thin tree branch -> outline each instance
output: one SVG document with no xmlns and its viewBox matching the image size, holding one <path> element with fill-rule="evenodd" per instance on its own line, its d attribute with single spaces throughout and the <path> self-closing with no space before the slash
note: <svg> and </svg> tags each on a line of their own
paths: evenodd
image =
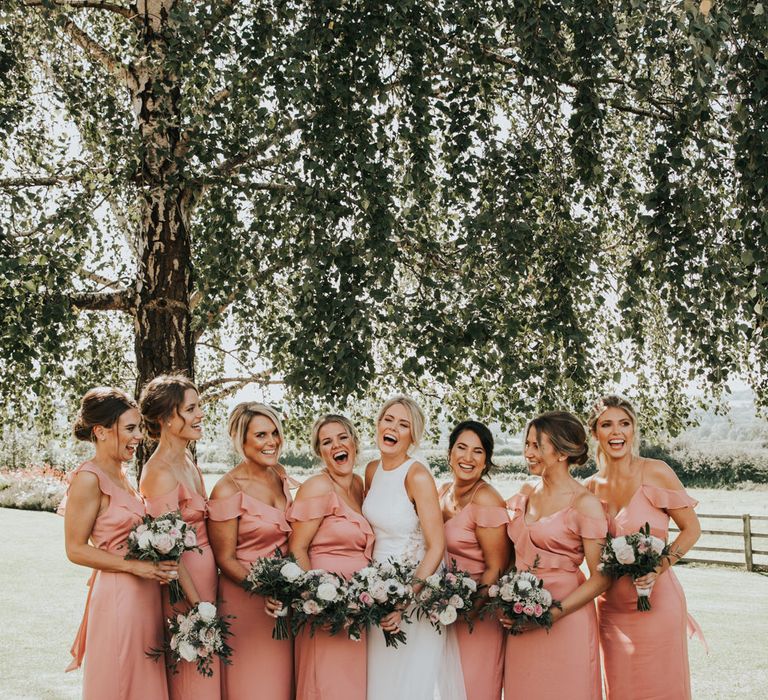
<svg viewBox="0 0 768 700">
<path fill-rule="evenodd" d="M 129 66 L 124 64 L 84 31 L 70 18 L 65 16 L 65 22 L 61 25 L 63 29 L 81 49 L 94 60 L 99 63 L 111 74 L 120 80 L 124 86 L 130 89 L 136 89 L 137 82 Z"/>
<path fill-rule="evenodd" d="M 102 0 L 23 0 L 23 4 L 29 7 L 48 7 L 52 4 L 58 6 L 74 9 L 99 9 L 115 13 L 129 19 L 134 19 L 136 16 L 135 8 L 131 8 Z"/>
<path fill-rule="evenodd" d="M 70 175 L 48 176 L 26 176 L 6 178 L 0 179 L 0 189 L 12 189 L 32 187 L 47 187 L 73 183 L 82 180 L 83 176 L 80 172 Z"/>
<path fill-rule="evenodd" d="M 111 288 L 115 290 L 121 290 L 119 282 L 104 277 L 96 273 L 84 270 L 81 270 L 81 275 L 85 278 L 95 282 L 105 288 Z"/>
<path fill-rule="evenodd" d="M 100 311 L 115 310 L 130 312 L 133 307 L 133 294 L 131 290 L 123 289 L 122 290 L 109 292 L 82 292 L 69 294 L 68 297 L 73 307 L 80 310 Z"/>
<path fill-rule="evenodd" d="M 282 385 L 284 381 L 270 378 L 272 375 L 271 371 L 266 371 L 256 375 L 241 377 L 220 378 L 205 382 L 199 385 L 201 396 L 201 404 L 220 399 L 230 395 L 250 384 L 258 383 L 263 386 L 268 385 Z M 224 384 L 230 384 L 218 390 L 206 394 L 207 390 Z"/>
</svg>

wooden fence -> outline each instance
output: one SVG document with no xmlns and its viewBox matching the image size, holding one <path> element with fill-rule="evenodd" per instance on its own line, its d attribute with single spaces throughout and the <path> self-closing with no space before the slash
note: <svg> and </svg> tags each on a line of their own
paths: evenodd
<svg viewBox="0 0 768 700">
<path fill-rule="evenodd" d="M 721 538 L 739 538 L 742 546 L 705 546 L 697 543 L 680 562 L 693 562 L 744 566 L 747 571 L 768 571 L 768 563 L 755 563 L 755 557 L 768 557 L 768 550 L 759 547 L 768 547 L 768 534 L 765 530 L 758 532 L 753 531 L 753 522 L 756 528 L 760 528 L 762 522 L 768 522 L 768 516 L 757 516 L 748 514 L 738 515 L 710 514 L 698 514 L 700 521 L 713 520 L 740 521 L 742 527 L 738 530 L 706 529 L 702 528 L 702 537 L 708 540 L 710 536 Z M 728 560 L 699 557 L 694 555 L 701 552 L 724 553 L 741 555 L 741 560 Z M 672 525 L 669 530 L 670 534 L 680 532 Z M 768 529 L 768 524 L 761 528 Z"/>
</svg>

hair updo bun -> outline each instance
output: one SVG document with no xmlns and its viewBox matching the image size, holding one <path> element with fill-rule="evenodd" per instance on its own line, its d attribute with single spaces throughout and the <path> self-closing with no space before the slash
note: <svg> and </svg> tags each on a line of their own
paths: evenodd
<svg viewBox="0 0 768 700">
<path fill-rule="evenodd" d="M 146 384 L 141 393 L 140 402 L 140 408 L 147 435 L 154 440 L 159 440 L 163 421 L 178 412 L 178 408 L 184 403 L 185 392 L 189 389 L 199 392 L 196 386 L 187 376 L 179 374 L 160 375 Z"/>
<path fill-rule="evenodd" d="M 106 428 L 111 428 L 125 411 L 132 409 L 137 409 L 137 404 L 128 394 L 121 390 L 109 387 L 96 387 L 88 391 L 83 397 L 73 428 L 73 433 L 76 439 L 83 441 L 94 441 L 93 429 L 97 426 L 102 426 Z"/>
<path fill-rule="evenodd" d="M 531 420 L 526 427 L 526 436 L 531 429 L 535 429 L 537 434 L 541 432 L 547 435 L 554 448 L 559 452 L 567 456 L 569 466 L 582 465 L 588 461 L 588 453 L 587 432 L 581 421 L 571 413 L 564 411 L 550 411 L 542 414 Z"/>
</svg>

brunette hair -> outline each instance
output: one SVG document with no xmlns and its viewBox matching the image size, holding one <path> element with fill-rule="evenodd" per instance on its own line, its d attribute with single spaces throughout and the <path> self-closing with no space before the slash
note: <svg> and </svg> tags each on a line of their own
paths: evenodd
<svg viewBox="0 0 768 700">
<path fill-rule="evenodd" d="M 565 411 L 551 411 L 539 415 L 527 424 L 525 432 L 526 438 L 531 428 L 536 431 L 537 437 L 541 432 L 545 433 L 556 450 L 567 456 L 569 465 L 581 465 L 587 462 L 588 456 L 587 434 L 584 425 L 575 415 Z"/>
<path fill-rule="evenodd" d="M 150 438 L 156 440 L 160 438 L 162 422 L 174 413 L 178 413 L 179 406 L 183 405 L 185 393 L 189 388 L 199 393 L 195 384 L 187 377 L 181 374 L 173 374 L 171 375 L 161 375 L 148 382 L 143 389 L 139 401 L 140 409 L 147 433 Z"/>
<path fill-rule="evenodd" d="M 102 426 L 106 428 L 111 428 L 125 411 L 138 408 L 136 402 L 124 391 L 109 387 L 96 387 L 91 389 L 82 397 L 80 407 L 73 426 L 73 434 L 77 440 L 94 442 L 93 427 Z"/>
<path fill-rule="evenodd" d="M 284 441 L 283 425 L 277 411 L 268 405 L 256 402 L 244 402 L 235 406 L 229 417 L 228 424 L 228 431 L 234 451 L 239 455 L 241 459 L 246 459 L 243 447 L 251 420 L 258 415 L 264 416 L 272 421 L 275 425 L 279 435 L 282 448 Z"/>
<path fill-rule="evenodd" d="M 616 408 L 622 410 L 627 416 L 632 424 L 634 435 L 631 447 L 631 452 L 636 458 L 639 454 L 640 434 L 636 412 L 630 401 L 623 396 L 610 394 L 600 397 L 591 408 L 590 413 L 588 417 L 587 424 L 592 435 L 595 436 L 598 421 L 601 415 L 609 408 Z M 598 443 L 596 450 L 596 460 L 599 466 L 603 461 L 604 455 Z"/>
<path fill-rule="evenodd" d="M 341 415 L 329 413 L 321 416 L 316 420 L 312 427 L 311 436 L 311 446 L 314 453 L 317 457 L 320 457 L 319 432 L 325 426 L 332 423 L 337 423 L 343 426 L 352 438 L 355 446 L 356 455 L 359 455 L 359 435 L 352 421 Z"/>
<path fill-rule="evenodd" d="M 494 440 L 491 432 L 487 426 L 480 422 L 472 420 L 467 420 L 461 422 L 453 428 L 449 436 L 448 457 L 450 462 L 450 453 L 463 432 L 468 431 L 473 432 L 479 439 L 485 452 L 485 467 L 482 473 L 482 477 L 486 475 L 496 466 L 492 460 L 494 448 Z"/>
<path fill-rule="evenodd" d="M 411 438 L 413 447 L 418 447 L 423 437 L 426 420 L 423 412 L 419 405 L 411 398 L 405 395 L 396 395 L 385 402 L 380 409 L 375 423 L 378 424 L 388 409 L 397 404 L 402 404 L 409 414 Z"/>
</svg>

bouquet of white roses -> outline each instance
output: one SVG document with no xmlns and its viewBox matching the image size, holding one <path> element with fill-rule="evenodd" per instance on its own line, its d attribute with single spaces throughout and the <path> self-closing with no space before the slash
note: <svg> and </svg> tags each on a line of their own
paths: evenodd
<svg viewBox="0 0 768 700">
<path fill-rule="evenodd" d="M 423 587 L 416 597 L 417 604 L 416 613 L 419 618 L 426 617 L 438 632 L 442 633 L 442 627 L 452 624 L 460 616 L 472 627 L 471 613 L 477 596 L 477 585 L 468 572 L 458 569 L 456 561 L 452 560 L 450 569 L 439 571 L 423 580 Z"/>
<path fill-rule="evenodd" d="M 180 511 L 174 511 L 154 518 L 148 515 L 144 516 L 142 522 L 135 526 L 128 535 L 127 542 L 128 552 L 125 559 L 157 561 L 178 561 L 185 551 L 203 552 L 197 545 L 196 530 L 182 519 Z M 184 599 L 184 594 L 177 579 L 169 584 L 170 603 L 173 605 Z"/>
<path fill-rule="evenodd" d="M 664 541 L 650 534 L 650 527 L 647 521 L 642 529 L 638 532 L 623 536 L 608 539 L 603 549 L 600 562 L 597 567 L 600 572 L 613 578 L 619 578 L 626 575 L 630 576 L 633 581 L 655 570 L 668 554 L 668 548 Z M 641 611 L 647 611 L 651 609 L 650 596 L 652 587 L 644 588 L 635 585 L 637 593 L 637 609 Z"/>
<path fill-rule="evenodd" d="M 209 602 L 199 602 L 184 614 L 178 614 L 173 618 L 168 619 L 170 638 L 161 649 L 152 649 L 146 654 L 157 661 L 164 653 L 167 665 L 173 673 L 177 673 L 179 662 L 196 662 L 198 672 L 204 676 L 212 676 L 211 663 L 214 655 L 218 656 L 223 663 L 229 664 L 232 651 L 225 641 L 231 634 L 228 622 L 223 617 L 218 617 L 215 605 Z"/>
<path fill-rule="evenodd" d="M 318 627 L 328 626 L 328 632 L 332 635 L 338 634 L 348 624 L 348 613 L 346 582 L 338 575 L 319 569 L 314 569 L 303 573 L 298 582 L 300 590 L 299 595 L 291 602 L 292 614 L 292 628 L 295 635 L 307 624 L 310 624 L 310 635 L 313 636 Z"/>
<path fill-rule="evenodd" d="M 289 629 L 285 617 L 288 613 L 292 602 L 301 592 L 300 579 L 304 571 L 297 563 L 293 555 L 283 556 L 280 549 L 276 548 L 274 556 L 261 558 L 252 563 L 248 574 L 241 584 L 244 589 L 253 595 L 259 595 L 276 599 L 282 603 L 283 607 L 277 614 L 272 634 L 273 639 L 284 640 L 289 638 Z"/>
<path fill-rule="evenodd" d="M 511 572 L 501 577 L 496 584 L 491 585 L 487 590 L 488 600 L 482 611 L 500 609 L 505 616 L 513 620 L 513 625 L 509 630 L 512 635 L 521 633 L 520 628 L 527 623 L 531 623 L 549 630 L 553 623 L 551 612 L 552 607 L 561 608 L 560 603 L 552 598 L 551 594 L 543 585 L 543 581 L 529 571 Z"/>
<path fill-rule="evenodd" d="M 390 560 L 385 563 L 373 563 L 357 572 L 347 583 L 348 610 L 349 618 L 347 625 L 350 638 L 359 638 L 363 627 L 371 625 L 380 626 L 382 619 L 394 611 L 402 611 L 412 602 L 413 592 L 411 583 L 413 578 L 413 567 L 409 564 Z M 391 632 L 382 630 L 387 646 L 397 647 L 398 643 L 405 643 L 406 636 L 404 631 Z M 403 619 L 408 620 L 407 616 L 403 611 Z"/>
</svg>

